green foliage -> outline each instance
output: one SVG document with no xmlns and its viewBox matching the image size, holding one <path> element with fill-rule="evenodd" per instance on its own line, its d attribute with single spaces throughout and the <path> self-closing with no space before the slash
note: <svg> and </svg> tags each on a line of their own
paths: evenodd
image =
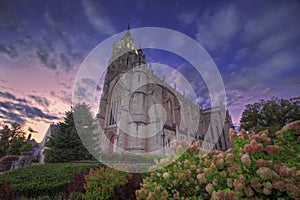
<svg viewBox="0 0 300 200">
<path fill-rule="evenodd" d="M 190 147 L 176 160 L 170 157 L 164 158 L 159 161 L 151 169 L 157 169 L 144 179 L 141 189 L 136 191 L 137 199 L 243 199 L 249 199 L 253 198 L 264 199 L 296 199 L 300 198 L 300 161 L 300 121 L 297 121 L 280 132 L 275 136 L 273 145 L 268 131 L 264 131 L 250 136 L 243 129 L 239 134 L 231 129 L 231 139 L 234 144 L 234 148 L 230 149 L 225 152 L 214 150 L 208 153 L 204 157 L 198 156 L 206 153 L 195 143 Z M 164 168 L 165 163 L 173 163 Z M 294 127 L 292 130 L 288 127 Z"/>
<path fill-rule="evenodd" d="M 14 123 L 9 125 L 5 125 L 1 131 L 0 132 L 0 158 L 8 154 L 13 155 L 19 155 L 23 152 L 32 150 L 33 149 L 31 145 L 27 141 L 25 135 L 25 133 L 20 125 L 16 123 Z"/>
<path fill-rule="evenodd" d="M 93 170 L 95 169 L 90 169 L 89 173 L 86 179 L 86 183 L 87 182 L 85 187 L 86 191 L 86 199 L 89 200 L 104 200 L 108 199 L 114 195 L 114 190 L 118 187 L 125 185 L 128 180 L 128 178 L 129 174 L 126 173 L 121 171 L 110 168 L 99 168 L 101 169 Z"/>
<path fill-rule="evenodd" d="M 300 98 L 292 98 L 288 100 L 284 99 L 281 99 L 273 97 L 273 98 L 269 100 L 265 100 L 261 99 L 260 101 L 253 104 L 247 104 L 245 109 L 242 114 L 242 117 L 240 121 L 241 125 L 241 128 L 252 131 L 256 132 L 268 129 L 271 133 L 275 133 L 277 131 L 286 124 L 296 120 L 300 119 Z"/>
<path fill-rule="evenodd" d="M 20 146 L 20 149 L 19 149 L 21 153 L 24 152 L 32 151 L 33 149 L 32 145 L 28 142 L 25 142 L 24 144 Z"/>
<path fill-rule="evenodd" d="M 22 196 L 30 198 L 34 197 L 45 196 L 53 197 L 63 192 L 67 187 L 69 183 L 73 178 L 75 173 L 83 172 L 90 168 L 95 168 L 99 166 L 99 164 L 48 164 L 32 166 L 11 171 L 4 174 L 0 174 L 0 184 L 10 183 L 11 189 L 15 197 Z M 0 190 L 0 195 L 2 192 Z"/>
<path fill-rule="evenodd" d="M 75 106 L 74 110 L 66 113 L 66 117 L 64 118 L 64 122 L 59 123 L 57 132 L 51 137 L 47 144 L 50 149 L 47 151 L 45 159 L 46 162 L 56 163 L 63 162 L 75 161 L 86 160 L 94 160 L 94 158 L 82 143 L 82 142 L 78 135 L 77 128 L 82 129 L 79 131 L 84 131 L 89 139 L 94 137 L 90 135 L 95 134 L 96 125 L 94 125 L 95 121 L 92 117 L 89 107 L 85 104 L 79 104 Z M 76 124 L 75 128 L 74 117 L 75 114 L 80 117 L 82 123 L 87 122 L 86 124 Z M 96 149 L 96 145 L 94 142 L 93 144 Z M 86 141 L 85 139 L 85 143 L 89 143 Z"/>
<path fill-rule="evenodd" d="M 300 137 L 300 132 L 296 130 L 291 129 L 287 129 L 282 132 L 283 133 L 278 133 L 278 134 L 274 141 L 274 144 L 282 147 L 283 149 L 282 151 L 278 152 L 278 160 L 280 160 L 288 166 L 290 167 L 294 166 L 298 168 L 299 170 L 300 166 L 300 141 L 299 143 Z M 300 124 L 300 121 L 297 122 Z M 298 134 L 298 137 L 294 137 L 297 136 Z"/>
<path fill-rule="evenodd" d="M 94 157 L 99 158 L 100 149 L 100 145 L 99 136 L 100 130 L 97 129 L 98 125 L 95 118 L 93 116 L 91 112 L 91 107 L 88 105 L 84 103 L 80 104 L 78 104 L 74 107 L 73 112 L 74 121 L 75 123 L 77 132 L 80 137 L 81 140 L 85 147 L 89 148 L 88 149 Z"/>
<path fill-rule="evenodd" d="M 72 192 L 71 193 L 69 196 L 68 200 L 84 200 L 84 194 L 80 192 L 74 192 L 76 191 Z"/>
</svg>

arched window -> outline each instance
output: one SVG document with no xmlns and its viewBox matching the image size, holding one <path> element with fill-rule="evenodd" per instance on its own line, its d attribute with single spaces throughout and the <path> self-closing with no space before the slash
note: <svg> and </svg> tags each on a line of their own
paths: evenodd
<svg viewBox="0 0 300 200">
<path fill-rule="evenodd" d="M 119 118 L 119 113 L 121 105 L 121 88 L 118 87 L 120 86 L 116 86 L 116 89 L 113 90 L 113 93 L 111 99 L 110 107 L 109 120 L 109 124 L 110 126 L 116 124 Z"/>
</svg>

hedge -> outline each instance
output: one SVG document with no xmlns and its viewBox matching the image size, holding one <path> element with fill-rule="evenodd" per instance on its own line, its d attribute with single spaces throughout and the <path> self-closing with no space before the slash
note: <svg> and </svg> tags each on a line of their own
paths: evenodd
<svg viewBox="0 0 300 200">
<path fill-rule="evenodd" d="M 90 168 L 97 168 L 99 165 L 99 163 L 89 164 L 79 164 L 60 163 L 56 164 L 47 164 L 32 166 L 27 167 L 14 170 L 0 175 L 0 199 L 5 197 L 3 196 L 11 196 L 8 198 L 25 197 L 29 197 L 27 198 L 46 196 L 52 197 L 60 194 L 67 188 L 69 183 L 73 180 L 75 174 L 85 172 Z"/>
</svg>

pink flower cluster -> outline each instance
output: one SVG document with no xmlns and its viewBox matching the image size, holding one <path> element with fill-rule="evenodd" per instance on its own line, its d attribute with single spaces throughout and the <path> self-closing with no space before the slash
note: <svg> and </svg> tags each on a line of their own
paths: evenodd
<svg viewBox="0 0 300 200">
<path fill-rule="evenodd" d="M 251 164 L 251 160 L 249 155 L 247 154 L 243 154 L 241 158 L 242 162 L 243 163 L 248 166 L 252 165 Z"/>
<path fill-rule="evenodd" d="M 244 147 L 244 152 L 245 152 L 251 155 L 257 152 L 260 152 L 264 150 L 264 148 L 263 144 L 259 143 L 255 140 L 253 140 L 255 139 L 251 140 L 250 144 L 246 144 Z"/>
<path fill-rule="evenodd" d="M 256 172 L 257 175 L 263 180 L 271 180 L 273 178 L 273 174 L 275 173 L 277 172 L 275 172 L 269 168 L 267 167 L 260 167 Z"/>
</svg>

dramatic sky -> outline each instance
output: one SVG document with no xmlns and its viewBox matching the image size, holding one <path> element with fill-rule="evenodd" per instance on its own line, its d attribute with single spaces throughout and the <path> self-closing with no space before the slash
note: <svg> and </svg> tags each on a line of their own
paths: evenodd
<svg viewBox="0 0 300 200">
<path fill-rule="evenodd" d="M 183 33 L 197 41 L 203 46 L 216 63 L 223 79 L 227 95 L 227 104 L 233 119 L 234 123 L 238 123 L 245 104 L 253 103 L 262 98 L 280 97 L 287 98 L 299 96 L 300 86 L 300 1 L 287 0 L 253 1 L 244 0 L 234 1 L 204 1 L 200 0 L 190 1 L 149 1 L 121 1 L 113 0 L 107 1 L 51 0 L 0 0 L 0 125 L 9 122 L 17 122 L 34 131 L 33 135 L 38 141 L 42 138 L 50 123 L 59 121 L 64 116 L 64 112 L 70 110 L 72 90 L 76 74 L 83 60 L 95 46 L 111 36 L 127 29 L 128 20 L 130 16 L 131 28 L 148 27 L 161 27 L 175 30 Z M 168 65 L 184 72 L 185 76 L 189 78 L 189 71 L 173 56 L 161 56 L 155 52 L 148 56 L 151 61 Z M 199 96 L 199 104 L 205 104 L 204 100 Z"/>
</svg>

